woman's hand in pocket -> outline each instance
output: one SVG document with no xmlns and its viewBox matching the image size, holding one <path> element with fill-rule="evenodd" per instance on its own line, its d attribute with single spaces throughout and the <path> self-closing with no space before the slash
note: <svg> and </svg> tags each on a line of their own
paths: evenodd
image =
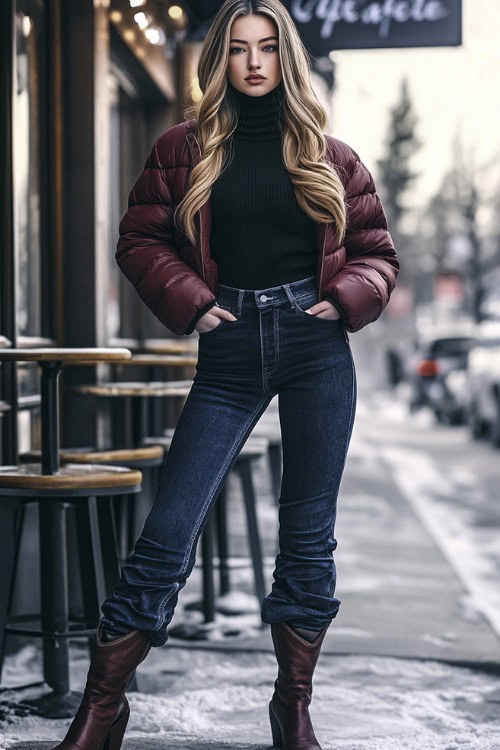
<svg viewBox="0 0 500 750">
<path fill-rule="evenodd" d="M 340 318 L 340 314 L 334 304 L 328 300 L 322 300 L 304 311 L 308 314 L 313 315 L 320 318 L 331 319 L 336 320 Z"/>
<path fill-rule="evenodd" d="M 225 319 L 231 321 L 237 320 L 237 318 L 230 312 L 214 305 L 211 309 L 200 318 L 195 326 L 195 330 L 199 333 L 205 333 L 221 324 L 218 319 Z"/>
</svg>

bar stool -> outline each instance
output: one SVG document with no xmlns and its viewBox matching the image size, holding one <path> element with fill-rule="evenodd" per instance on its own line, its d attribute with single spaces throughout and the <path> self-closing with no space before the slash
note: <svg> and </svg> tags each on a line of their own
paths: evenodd
<svg viewBox="0 0 500 750">
<path fill-rule="evenodd" d="M 94 397 L 103 402 L 115 402 L 122 401 L 123 409 L 124 423 L 113 437 L 114 444 L 120 444 L 124 447 L 141 447 L 144 443 L 144 438 L 148 435 L 149 429 L 147 403 L 149 399 L 162 398 L 186 398 L 192 385 L 192 380 L 176 380 L 178 381 L 128 382 L 107 382 L 94 385 L 81 385 L 72 387 L 70 391 L 83 397 Z"/>
<path fill-rule="evenodd" d="M 230 589 L 230 580 L 228 560 L 229 552 L 227 525 L 227 481 L 220 491 L 215 503 L 214 512 L 210 514 L 201 537 L 203 568 L 203 610 L 205 622 L 212 622 L 215 618 L 215 593 L 213 575 L 214 538 L 217 538 L 219 564 L 220 594 L 228 593 Z M 265 586 L 262 547 L 256 510 L 256 495 L 252 472 L 255 462 L 268 452 L 268 442 L 266 438 L 254 438 L 250 436 L 241 449 L 233 468 L 240 478 L 245 509 L 249 544 L 254 576 L 254 585 L 257 598 L 260 604 L 265 596 Z M 161 444 L 167 452 L 172 440 L 174 429 L 169 434 L 158 437 L 147 437 L 144 442 L 148 445 Z"/>
<path fill-rule="evenodd" d="M 78 706 L 81 695 L 70 691 L 69 654 L 69 638 L 85 637 L 93 638 L 100 616 L 100 604 L 118 583 L 120 570 L 110 498 L 113 494 L 137 493 L 141 487 L 141 472 L 120 467 L 110 466 L 67 464 L 62 466 L 56 475 L 42 475 L 40 464 L 26 464 L 20 467 L 0 466 L 0 503 L 15 499 L 18 504 L 38 503 L 39 513 L 41 609 L 39 613 L 11 616 L 10 609 L 15 587 L 15 575 L 23 526 L 24 512 L 16 527 L 17 544 L 14 557 L 8 570 L 1 572 L 9 595 L 3 605 L 6 610 L 6 625 L 3 636 L 14 634 L 42 638 L 44 649 L 44 681 L 53 688 L 52 692 L 30 703 L 36 713 L 53 718 L 69 717 Z M 79 618 L 70 619 L 69 608 L 67 534 L 67 511 L 71 506 L 76 509 L 81 581 L 84 609 L 82 623 L 78 623 Z M 25 627 L 29 622 L 41 621 L 41 628 Z"/>
<path fill-rule="evenodd" d="M 190 384 L 194 375 L 194 369 L 198 359 L 197 353 L 190 347 L 185 347 L 185 352 L 178 346 L 179 352 L 155 353 L 138 353 L 122 363 L 115 363 L 113 382 L 118 382 L 131 379 L 123 376 L 126 370 L 131 368 L 140 368 L 140 379 L 143 384 L 162 381 L 169 383 L 183 381 Z M 148 434 L 160 434 L 166 426 L 176 424 L 183 406 L 178 399 L 167 398 L 159 402 L 152 399 L 147 399 L 146 406 L 148 410 L 147 418 L 148 424 Z"/>
<path fill-rule="evenodd" d="M 126 494 L 113 496 L 114 514 L 120 564 L 125 564 L 129 558 L 138 533 L 141 515 L 138 511 L 138 503 L 142 494 L 148 497 L 153 494 L 154 485 L 151 470 L 160 468 L 163 464 L 165 451 L 159 444 L 132 449 L 95 450 L 91 448 L 60 449 L 60 459 L 61 463 L 107 464 L 140 470 L 142 475 L 141 493 L 134 495 Z M 19 455 L 20 462 L 28 462 L 40 460 L 40 451 L 29 451 Z"/>
<path fill-rule="evenodd" d="M 0 509 L 6 552 L 2 551 L 2 585 L 0 589 L 0 625 L 4 625 L 8 617 L 18 550 L 10 540 L 19 536 L 23 526 L 19 522 L 19 510 L 28 502 L 39 503 L 41 610 L 41 628 L 37 630 L 14 629 L 10 622 L 0 635 L 2 658 L 6 631 L 43 638 L 44 680 L 54 690 L 40 699 L 28 702 L 36 712 L 49 717 L 68 717 L 73 715 L 81 698 L 70 691 L 68 638 L 93 635 L 96 628 L 72 629 L 69 622 L 67 583 L 66 536 L 66 509 L 76 503 L 79 518 L 78 533 L 85 574 L 81 579 L 86 612 L 83 619 L 91 618 L 92 601 L 101 603 L 107 584 L 119 570 L 113 545 L 102 546 L 112 521 L 109 506 L 97 501 L 98 497 L 139 492 L 141 486 L 142 472 L 121 467 L 86 464 L 67 464 L 60 467 L 58 377 L 64 363 L 85 364 L 128 358 L 132 353 L 126 349 L 88 348 L 37 348 L 32 349 L 0 348 L 0 361 L 34 361 L 41 367 L 42 454 L 41 463 L 0 467 Z"/>
</svg>

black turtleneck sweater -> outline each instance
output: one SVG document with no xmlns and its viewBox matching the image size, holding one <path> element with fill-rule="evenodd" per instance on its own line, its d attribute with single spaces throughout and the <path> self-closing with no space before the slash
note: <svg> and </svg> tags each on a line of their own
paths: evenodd
<svg viewBox="0 0 500 750">
<path fill-rule="evenodd" d="M 211 255 L 217 263 L 220 283 L 239 288 L 256 289 L 271 287 L 301 279 L 315 274 L 317 252 L 315 242 L 315 224 L 298 204 L 290 177 L 282 159 L 282 122 L 280 101 L 284 95 L 281 82 L 268 94 L 251 96 L 241 92 L 228 81 L 228 93 L 238 114 L 238 123 L 232 137 L 233 157 L 228 167 L 222 171 L 212 188 L 211 199 L 212 220 L 210 240 Z"/>
<path fill-rule="evenodd" d="M 282 130 L 281 101 L 284 96 L 282 82 L 267 94 L 251 96 L 239 91 L 228 81 L 227 95 L 238 113 L 238 124 L 226 148 L 234 147 L 232 160 L 219 176 L 212 187 L 211 200 L 212 221 L 210 239 L 210 251 L 217 264 L 220 283 L 239 288 L 260 289 L 276 286 L 315 275 L 317 258 L 314 223 L 298 204 L 288 172 L 282 160 Z M 215 303 L 209 303 L 197 312 L 186 332 L 190 333 L 198 321 Z M 341 313 L 339 303 L 334 303 Z"/>
</svg>

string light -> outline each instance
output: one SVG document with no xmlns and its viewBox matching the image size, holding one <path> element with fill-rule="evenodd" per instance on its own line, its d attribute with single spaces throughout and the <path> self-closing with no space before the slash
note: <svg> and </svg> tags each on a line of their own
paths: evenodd
<svg viewBox="0 0 500 750">
<path fill-rule="evenodd" d="M 149 25 L 150 21 L 149 20 L 144 12 L 139 12 L 134 14 L 134 19 L 137 24 L 141 30 L 142 30 L 146 29 Z"/>
<path fill-rule="evenodd" d="M 158 45 L 165 44 L 165 35 L 162 29 L 154 26 L 149 28 L 145 31 L 145 35 L 148 40 L 151 44 Z"/>
<path fill-rule="evenodd" d="M 177 20 L 182 17 L 183 13 L 183 9 L 179 6 L 177 5 L 173 5 L 168 8 L 168 13 L 171 18 Z"/>
</svg>

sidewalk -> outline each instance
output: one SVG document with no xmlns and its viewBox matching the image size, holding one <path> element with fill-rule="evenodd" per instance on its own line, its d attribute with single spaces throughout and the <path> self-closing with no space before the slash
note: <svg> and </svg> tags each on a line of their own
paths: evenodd
<svg viewBox="0 0 500 750">
<path fill-rule="evenodd" d="M 339 614 L 328 632 L 315 676 L 312 715 L 323 750 L 422 750 L 500 750 L 500 641 L 480 613 L 475 611 L 457 575 L 396 486 L 372 430 L 363 428 L 371 417 L 360 403 L 340 495 L 336 534 L 339 544 L 336 554 L 338 585 L 336 593 L 342 602 Z M 252 595 L 252 574 L 241 555 L 246 555 L 246 533 L 238 482 L 230 482 L 230 518 L 233 586 L 255 610 L 238 616 L 218 615 L 203 641 L 170 640 L 139 668 L 140 693 L 130 694 L 132 710 L 124 750 L 168 750 L 176 748 L 257 750 L 270 747 L 271 740 L 266 711 L 277 669 L 268 628 L 260 629 L 260 616 Z M 0 748 L 52 749 L 70 722 L 28 717 L 0 725 Z M 259 472 L 259 513 L 269 587 L 276 553 L 277 513 L 271 494 L 264 461 Z M 39 673 L 40 653 L 33 646 L 7 661 L 4 684 L 24 683 L 27 674 Z M 199 612 L 184 609 L 200 597 L 200 571 L 198 566 L 181 594 L 172 627 L 202 618 Z M 73 688 L 82 688 L 88 664 L 85 648 L 74 648 Z M 230 627 L 237 636 L 225 636 Z"/>
</svg>

